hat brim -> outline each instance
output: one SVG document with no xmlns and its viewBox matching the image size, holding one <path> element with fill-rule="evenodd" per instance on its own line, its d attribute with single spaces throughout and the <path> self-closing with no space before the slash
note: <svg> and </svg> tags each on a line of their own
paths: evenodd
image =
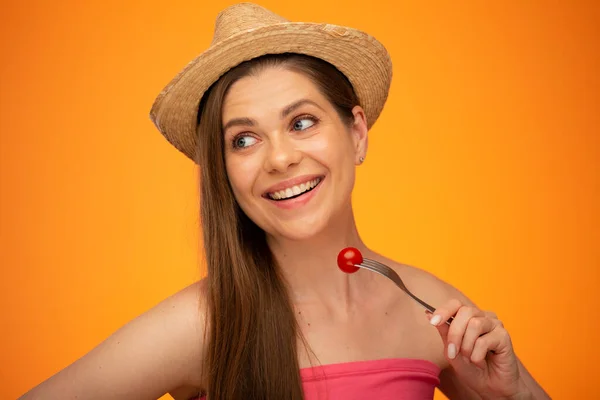
<svg viewBox="0 0 600 400">
<path fill-rule="evenodd" d="M 349 79 L 364 110 L 369 128 L 373 125 L 379 116 L 387 99 L 392 76 L 392 66 L 390 57 L 384 46 L 370 35 L 354 29 L 327 24 L 287 22 L 241 32 L 213 45 L 193 60 L 163 89 L 154 102 L 150 114 L 151 120 L 170 143 L 194 161 L 198 162 L 196 155 L 197 147 L 196 129 L 198 108 L 202 97 L 212 84 L 228 71 L 243 62 L 267 54 L 295 53 L 308 55 L 325 60 L 334 66 Z"/>
</svg>

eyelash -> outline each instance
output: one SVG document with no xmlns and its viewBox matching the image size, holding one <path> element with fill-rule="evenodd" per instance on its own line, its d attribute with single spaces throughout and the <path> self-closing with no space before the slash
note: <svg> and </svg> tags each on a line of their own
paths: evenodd
<svg viewBox="0 0 600 400">
<path fill-rule="evenodd" d="M 293 129 L 294 124 L 299 121 L 306 119 L 312 121 L 313 125 L 308 128 L 304 129 L 307 130 L 313 128 L 319 121 L 320 120 L 316 117 L 309 114 L 306 114 L 298 116 L 292 120 L 290 127 Z M 249 136 L 253 136 L 245 132 L 243 132 L 234 136 L 234 137 L 231 142 L 233 150 L 239 150 L 244 148 L 242 147 L 238 147 L 236 144 L 237 140 L 241 137 Z"/>
<path fill-rule="evenodd" d="M 305 129 L 307 130 L 313 128 L 319 121 L 320 120 L 316 117 L 312 115 L 308 114 L 303 114 L 305 115 L 301 115 L 293 119 L 291 123 L 291 127 L 293 128 L 294 124 L 299 121 L 306 119 L 311 121 L 313 122 L 313 126 Z"/>
<path fill-rule="evenodd" d="M 245 147 L 240 147 L 236 145 L 236 143 L 239 138 L 246 137 L 252 137 L 252 135 L 243 132 L 236 135 L 231 141 L 231 145 L 234 151 L 235 150 L 240 150 L 244 148 Z"/>
</svg>

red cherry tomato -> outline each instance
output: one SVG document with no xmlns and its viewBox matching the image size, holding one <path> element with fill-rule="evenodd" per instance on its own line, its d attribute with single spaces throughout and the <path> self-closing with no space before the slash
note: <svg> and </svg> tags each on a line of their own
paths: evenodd
<svg viewBox="0 0 600 400">
<path fill-rule="evenodd" d="M 348 273 L 353 273 L 361 269 L 355 265 L 362 263 L 363 259 L 362 255 L 358 249 L 352 247 L 348 247 L 340 251 L 337 258 L 337 262 L 338 266 L 343 272 Z"/>
</svg>

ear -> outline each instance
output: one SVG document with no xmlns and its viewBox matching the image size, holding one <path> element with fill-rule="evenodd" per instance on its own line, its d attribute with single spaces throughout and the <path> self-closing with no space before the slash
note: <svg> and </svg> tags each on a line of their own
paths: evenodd
<svg viewBox="0 0 600 400">
<path fill-rule="evenodd" d="M 355 162 L 357 165 L 361 164 L 366 156 L 368 145 L 368 132 L 366 116 L 364 110 L 359 106 L 355 106 L 352 111 L 354 118 L 354 122 L 350 128 L 355 152 Z"/>
</svg>

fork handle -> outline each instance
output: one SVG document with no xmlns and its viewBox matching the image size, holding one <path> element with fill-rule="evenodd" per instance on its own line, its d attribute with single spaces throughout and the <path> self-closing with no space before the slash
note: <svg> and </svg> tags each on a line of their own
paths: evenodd
<svg viewBox="0 0 600 400">
<path fill-rule="evenodd" d="M 436 309 L 420 299 L 407 290 L 408 291 L 405 291 L 411 298 L 420 304 L 426 309 L 432 313 L 433 313 L 437 310 Z M 454 318 L 450 317 L 446 322 L 447 325 L 450 325 Z"/>
</svg>

